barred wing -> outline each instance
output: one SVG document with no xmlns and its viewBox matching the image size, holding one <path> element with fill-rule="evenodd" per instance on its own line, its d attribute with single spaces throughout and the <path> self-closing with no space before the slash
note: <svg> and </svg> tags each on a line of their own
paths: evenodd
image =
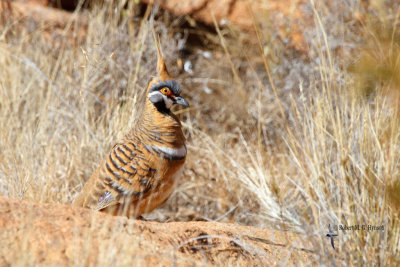
<svg viewBox="0 0 400 267">
<path fill-rule="evenodd" d="M 150 166 L 148 158 L 140 148 L 144 145 L 138 145 L 130 141 L 126 141 L 115 145 L 107 157 L 101 164 L 98 169 L 94 174 L 96 179 L 90 193 L 91 199 L 86 205 L 92 209 L 100 210 L 115 204 L 121 203 L 127 200 L 132 201 L 137 200 L 149 191 L 152 187 L 154 174 L 156 170 Z"/>
</svg>

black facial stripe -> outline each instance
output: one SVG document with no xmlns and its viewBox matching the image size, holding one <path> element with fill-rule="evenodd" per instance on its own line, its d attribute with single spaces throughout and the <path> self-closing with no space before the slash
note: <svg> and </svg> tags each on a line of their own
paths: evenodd
<svg viewBox="0 0 400 267">
<path fill-rule="evenodd" d="M 159 101 L 161 102 L 154 103 L 155 106 L 159 112 L 166 114 L 167 114 L 171 111 L 168 109 L 167 109 L 164 101 Z"/>
<path fill-rule="evenodd" d="M 174 95 L 178 96 L 181 92 L 181 88 L 178 82 L 177 82 L 173 80 L 168 80 L 154 85 L 150 88 L 149 92 L 158 91 L 165 87 L 170 89 Z"/>
</svg>

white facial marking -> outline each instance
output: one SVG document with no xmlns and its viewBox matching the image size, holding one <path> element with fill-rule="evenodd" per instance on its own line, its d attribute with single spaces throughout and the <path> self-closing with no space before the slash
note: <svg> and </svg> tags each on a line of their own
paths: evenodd
<svg viewBox="0 0 400 267">
<path fill-rule="evenodd" d="M 148 97 L 150 98 L 152 96 L 158 94 L 162 95 L 162 93 L 158 91 L 154 91 L 150 93 L 149 93 Z"/>
<path fill-rule="evenodd" d="M 158 91 L 154 91 L 149 94 L 148 95 L 149 98 L 154 95 L 158 94 L 162 96 L 166 107 L 168 109 L 170 109 L 173 104 L 174 104 L 173 100 L 168 97 L 160 92 Z"/>
<path fill-rule="evenodd" d="M 187 150 L 185 145 L 184 145 L 181 147 L 176 149 L 174 148 L 165 147 L 157 146 L 153 146 L 153 148 L 166 154 L 175 157 L 182 157 L 186 156 Z"/>
<path fill-rule="evenodd" d="M 166 106 L 167 109 L 170 109 L 173 104 L 174 103 L 172 99 L 171 99 L 165 95 L 163 95 L 164 102 Z"/>
</svg>

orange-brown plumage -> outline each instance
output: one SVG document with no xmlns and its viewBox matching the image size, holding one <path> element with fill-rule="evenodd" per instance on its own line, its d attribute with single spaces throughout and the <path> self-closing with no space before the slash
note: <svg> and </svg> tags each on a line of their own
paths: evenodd
<svg viewBox="0 0 400 267">
<path fill-rule="evenodd" d="M 153 78 L 147 89 L 148 96 L 142 113 L 137 123 L 123 139 L 114 146 L 92 175 L 74 202 L 75 206 L 85 207 L 117 215 L 125 215 L 133 217 L 137 217 L 158 207 L 166 201 L 172 192 L 175 181 L 186 159 L 186 140 L 183 134 L 180 121 L 169 109 L 174 104 L 181 104 L 188 107 L 186 100 L 179 96 L 180 90 L 179 85 L 170 78 L 158 44 L 157 38 L 156 45 L 158 53 L 157 67 L 158 71 L 158 78 Z"/>
</svg>

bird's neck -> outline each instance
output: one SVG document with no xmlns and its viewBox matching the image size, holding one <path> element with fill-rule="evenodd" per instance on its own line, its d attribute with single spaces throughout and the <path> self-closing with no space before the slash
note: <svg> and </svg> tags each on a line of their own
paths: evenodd
<svg viewBox="0 0 400 267">
<path fill-rule="evenodd" d="M 147 142 L 154 142 L 173 147 L 181 147 L 185 142 L 185 138 L 182 131 L 181 124 L 177 116 L 170 111 L 165 112 L 161 112 L 154 104 L 147 100 L 142 114 L 135 128 L 137 134 L 141 135 L 143 139 Z"/>
</svg>

